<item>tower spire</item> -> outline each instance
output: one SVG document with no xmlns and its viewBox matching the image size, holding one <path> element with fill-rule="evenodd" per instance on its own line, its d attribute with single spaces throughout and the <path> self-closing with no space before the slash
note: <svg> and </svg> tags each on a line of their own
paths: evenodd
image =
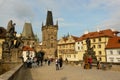
<svg viewBox="0 0 120 80">
<path fill-rule="evenodd" d="M 52 11 L 48 11 L 47 14 L 46 22 L 46 26 L 53 25 L 53 20 Z"/>
<path fill-rule="evenodd" d="M 22 35 L 24 38 L 30 38 L 34 39 L 34 35 L 32 27 L 32 24 L 30 23 L 25 23 L 24 26 L 23 30 Z"/>
</svg>

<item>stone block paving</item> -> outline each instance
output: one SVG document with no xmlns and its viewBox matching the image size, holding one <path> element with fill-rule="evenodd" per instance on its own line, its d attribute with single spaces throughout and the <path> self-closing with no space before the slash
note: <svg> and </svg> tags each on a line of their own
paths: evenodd
<svg viewBox="0 0 120 80">
<path fill-rule="evenodd" d="M 45 65 L 34 68 L 29 69 L 32 77 L 33 78 L 29 80 L 120 80 L 120 73 L 119 71 L 115 71 L 105 70 L 107 71 L 102 70 L 98 70 L 95 68 L 86 70 L 79 66 L 65 65 L 63 65 L 63 68 L 59 70 L 56 70 L 55 65 L 53 62 L 49 67 L 46 63 Z"/>
</svg>

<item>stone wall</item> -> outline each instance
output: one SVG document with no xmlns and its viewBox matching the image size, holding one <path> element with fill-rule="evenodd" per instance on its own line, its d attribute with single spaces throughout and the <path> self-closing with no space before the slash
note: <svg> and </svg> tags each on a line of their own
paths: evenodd
<svg viewBox="0 0 120 80">
<path fill-rule="evenodd" d="M 18 80 L 14 78 L 18 75 L 19 72 L 22 68 L 23 64 L 19 64 L 18 66 L 14 68 L 9 71 L 4 73 L 5 74 L 0 75 L 0 80 Z"/>
</svg>

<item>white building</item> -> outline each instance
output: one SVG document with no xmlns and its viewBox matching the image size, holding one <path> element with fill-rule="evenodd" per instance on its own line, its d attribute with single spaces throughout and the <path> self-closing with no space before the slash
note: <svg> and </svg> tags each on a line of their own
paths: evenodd
<svg viewBox="0 0 120 80">
<path fill-rule="evenodd" d="M 118 63 L 120 63 L 120 37 L 112 37 L 114 38 L 110 38 L 106 47 L 106 56 L 107 62 Z"/>
<path fill-rule="evenodd" d="M 24 63 L 26 61 L 28 57 L 32 59 L 35 57 L 35 53 L 34 49 L 28 46 L 24 46 L 23 49 L 23 54 L 22 52 Z"/>
</svg>

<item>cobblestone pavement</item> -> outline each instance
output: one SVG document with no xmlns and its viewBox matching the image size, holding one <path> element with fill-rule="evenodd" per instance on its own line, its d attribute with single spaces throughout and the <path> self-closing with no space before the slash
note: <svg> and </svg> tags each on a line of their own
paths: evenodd
<svg viewBox="0 0 120 80">
<path fill-rule="evenodd" d="M 49 67 L 47 64 L 39 67 L 30 69 L 31 74 L 32 76 L 32 80 L 120 80 L 120 72 L 116 71 L 115 71 L 105 70 L 107 71 L 100 70 L 94 69 L 96 68 L 92 69 L 86 70 L 79 66 L 65 65 L 63 65 L 63 68 L 59 70 L 56 71 L 55 66 L 55 65 L 53 62 Z"/>
</svg>

